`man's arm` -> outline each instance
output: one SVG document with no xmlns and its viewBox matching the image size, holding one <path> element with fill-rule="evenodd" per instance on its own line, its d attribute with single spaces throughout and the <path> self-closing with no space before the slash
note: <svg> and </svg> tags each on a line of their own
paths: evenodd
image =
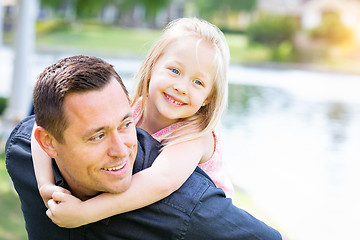
<svg viewBox="0 0 360 240">
<path fill-rule="evenodd" d="M 244 239 L 259 240 L 278 240 L 282 239 L 280 233 L 254 217 L 245 211 L 234 206 L 231 199 L 225 198 L 222 190 L 209 185 L 191 215 L 189 226 L 185 239 L 233 239 L 240 240 Z M 198 170 L 193 174 L 203 174 Z"/>
</svg>

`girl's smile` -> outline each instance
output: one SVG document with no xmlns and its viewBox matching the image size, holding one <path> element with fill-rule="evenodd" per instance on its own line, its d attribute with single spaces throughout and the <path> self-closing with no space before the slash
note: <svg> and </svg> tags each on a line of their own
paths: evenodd
<svg viewBox="0 0 360 240">
<path fill-rule="evenodd" d="M 176 106 L 181 106 L 186 104 L 180 100 L 179 100 L 176 98 L 166 93 L 164 93 L 164 95 L 165 99 L 169 100 L 167 101 L 175 105 Z"/>
<path fill-rule="evenodd" d="M 213 89 L 215 74 L 215 65 L 214 61 L 215 51 L 214 46 L 210 43 L 195 37 L 188 37 L 176 40 L 169 44 L 154 66 L 151 75 L 149 87 L 148 102 L 145 107 L 144 114 L 151 114 L 151 118 L 157 122 L 159 127 L 165 127 L 182 119 L 190 117 L 197 113 L 200 108 L 209 102 L 209 95 Z"/>
</svg>

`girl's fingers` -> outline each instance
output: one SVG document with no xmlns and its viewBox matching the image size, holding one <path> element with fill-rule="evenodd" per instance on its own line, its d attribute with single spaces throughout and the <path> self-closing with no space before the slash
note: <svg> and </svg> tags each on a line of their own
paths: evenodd
<svg viewBox="0 0 360 240">
<path fill-rule="evenodd" d="M 52 198 L 55 202 L 56 203 L 63 202 L 65 200 L 66 194 L 67 193 L 59 192 L 55 192 L 52 194 Z"/>
</svg>

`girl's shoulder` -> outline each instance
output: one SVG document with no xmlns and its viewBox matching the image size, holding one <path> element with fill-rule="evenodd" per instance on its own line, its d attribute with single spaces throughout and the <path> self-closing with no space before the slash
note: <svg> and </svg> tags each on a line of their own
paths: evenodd
<svg viewBox="0 0 360 240">
<path fill-rule="evenodd" d="M 216 144 L 216 138 L 213 131 L 203 134 L 199 139 L 200 142 L 201 140 L 201 145 L 203 146 L 204 150 L 203 158 L 201 159 L 199 163 L 203 163 L 209 160 L 213 155 Z"/>
</svg>

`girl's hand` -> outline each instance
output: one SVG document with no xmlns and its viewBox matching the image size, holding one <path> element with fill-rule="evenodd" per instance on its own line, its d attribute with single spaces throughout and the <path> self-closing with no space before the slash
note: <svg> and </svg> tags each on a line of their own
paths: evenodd
<svg viewBox="0 0 360 240">
<path fill-rule="evenodd" d="M 86 211 L 82 210 L 84 209 L 85 202 L 84 202 L 68 193 L 58 192 L 54 192 L 51 199 L 48 202 L 48 209 L 46 212 L 47 216 L 56 224 L 61 227 L 70 228 L 74 228 L 88 223 L 86 216 Z"/>
<path fill-rule="evenodd" d="M 57 186 L 51 183 L 47 184 L 45 184 L 40 187 L 39 190 L 41 196 L 47 208 L 49 208 L 48 203 L 48 202 L 52 197 L 52 195 L 56 192 L 60 192 L 64 193 L 71 194 L 67 189 Z"/>
</svg>

